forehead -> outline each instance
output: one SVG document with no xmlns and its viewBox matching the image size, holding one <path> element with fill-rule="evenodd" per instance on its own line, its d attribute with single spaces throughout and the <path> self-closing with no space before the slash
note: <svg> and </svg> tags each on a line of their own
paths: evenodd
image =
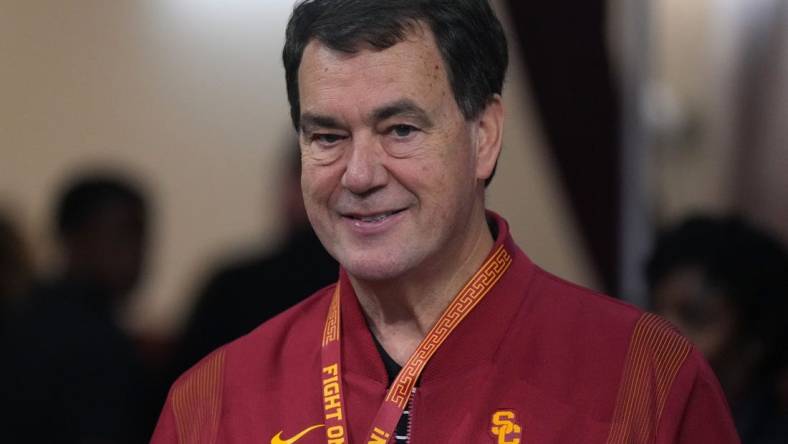
<svg viewBox="0 0 788 444">
<path fill-rule="evenodd" d="M 318 40 L 312 40 L 305 48 L 299 70 L 299 91 L 302 112 L 325 112 L 327 107 L 347 105 L 350 100 L 358 108 L 365 108 L 379 102 L 409 99 L 415 102 L 427 104 L 448 97 L 453 99 L 443 62 L 431 32 L 419 27 L 408 33 L 403 41 L 383 50 L 362 47 L 356 53 L 347 53 L 334 50 Z"/>
</svg>

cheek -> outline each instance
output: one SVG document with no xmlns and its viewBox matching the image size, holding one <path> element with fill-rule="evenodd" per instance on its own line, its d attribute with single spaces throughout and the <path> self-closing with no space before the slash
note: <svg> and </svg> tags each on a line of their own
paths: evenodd
<svg viewBox="0 0 788 444">
<path fill-rule="evenodd" d="M 330 176 L 326 174 L 325 167 L 322 167 L 309 164 L 302 165 L 301 185 L 305 200 L 318 198 L 320 194 L 326 190 L 328 181 Z"/>
<path fill-rule="evenodd" d="M 430 200 L 437 208 L 446 209 L 454 205 L 454 201 L 468 199 L 473 187 L 472 172 L 469 174 L 468 158 L 465 152 L 459 151 L 467 148 L 455 145 L 437 151 L 436 155 L 413 159 L 411 167 L 406 170 L 411 174 L 405 181 L 412 185 L 412 190 L 421 195 L 420 198 Z"/>
<path fill-rule="evenodd" d="M 447 193 L 451 190 L 447 174 L 448 169 L 452 167 L 446 164 L 442 157 L 434 156 L 422 156 L 401 161 L 396 165 L 388 169 L 395 176 L 396 180 L 411 192 L 417 195 L 422 200 L 436 200 L 439 202 L 447 197 Z"/>
<path fill-rule="evenodd" d="M 447 149 L 444 154 L 445 158 L 444 161 L 447 166 L 451 166 L 451 171 L 457 175 L 457 180 L 462 181 L 475 182 L 474 177 L 476 173 L 475 140 L 472 129 L 463 124 L 454 129 L 452 138 L 446 142 Z"/>
<path fill-rule="evenodd" d="M 328 166 L 303 165 L 301 184 L 304 201 L 308 214 L 314 214 L 318 212 L 323 211 L 330 207 L 333 196 L 337 193 L 340 188 L 341 178 L 341 171 L 338 167 Z"/>
</svg>

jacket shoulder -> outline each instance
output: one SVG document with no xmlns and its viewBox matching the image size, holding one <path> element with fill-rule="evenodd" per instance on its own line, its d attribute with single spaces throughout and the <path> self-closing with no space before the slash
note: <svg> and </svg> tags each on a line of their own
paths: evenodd
<svg viewBox="0 0 788 444">
<path fill-rule="evenodd" d="M 237 400 L 251 393 L 261 393 L 264 388 L 259 384 L 274 384 L 285 379 L 282 375 L 288 372 L 280 363 L 297 354 L 299 362 L 311 345 L 319 353 L 319 340 L 327 305 L 333 286 L 329 286 L 316 292 L 305 300 L 266 322 L 248 334 L 216 349 L 180 376 L 172 385 L 158 429 L 173 429 L 169 433 L 177 435 L 179 442 L 212 442 L 219 430 L 220 420 L 228 400 Z"/>
<path fill-rule="evenodd" d="M 179 442 L 213 442 L 218 431 L 220 415 L 221 414 L 226 352 L 225 348 L 219 348 L 204 358 L 175 381 L 171 389 L 165 409 L 170 410 L 162 413 L 162 418 L 169 417 L 170 429 L 178 438 Z M 158 428 L 165 428 L 162 419 Z"/>
<path fill-rule="evenodd" d="M 653 314 L 644 313 L 638 320 L 632 333 L 617 396 L 609 443 L 630 442 L 633 437 L 637 437 L 636 441 L 650 442 L 655 436 L 650 436 L 659 426 L 669 396 L 673 390 L 677 375 L 692 351 L 692 347 L 688 340 L 682 336 L 665 320 Z"/>
<path fill-rule="evenodd" d="M 593 335 L 591 339 L 598 338 L 600 347 L 613 341 L 615 342 L 627 341 L 644 312 L 639 308 L 629 303 L 616 299 L 594 290 L 569 282 L 537 267 L 532 283 L 528 288 L 529 298 L 533 300 L 532 307 L 540 316 L 548 319 L 557 327 Z"/>
</svg>

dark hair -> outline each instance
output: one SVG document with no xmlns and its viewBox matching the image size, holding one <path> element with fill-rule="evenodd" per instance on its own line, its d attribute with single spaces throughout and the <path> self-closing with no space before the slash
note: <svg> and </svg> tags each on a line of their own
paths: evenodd
<svg viewBox="0 0 788 444">
<path fill-rule="evenodd" d="M 298 130 L 300 114 L 298 71 L 304 49 L 313 38 L 335 50 L 352 54 L 364 47 L 386 49 L 403 40 L 411 29 L 421 23 L 426 24 L 434 36 L 443 61 L 456 102 L 467 120 L 477 117 L 494 95 L 501 93 L 508 61 L 507 44 L 501 25 L 486 0 L 306 0 L 297 4 L 288 23 L 283 54 L 288 96 L 293 124 Z"/>
<path fill-rule="evenodd" d="M 778 241 L 749 223 L 737 217 L 715 218 L 704 216 L 693 216 L 677 226 L 662 232 L 658 237 L 654 251 L 647 264 L 646 275 L 649 287 L 653 290 L 668 275 L 682 267 L 698 267 L 707 283 L 720 289 L 734 309 L 739 322 L 739 333 L 753 335 L 764 342 L 773 344 L 780 333 L 785 319 L 788 296 L 788 253 Z"/>
<path fill-rule="evenodd" d="M 20 296 L 25 292 L 28 279 L 31 271 L 29 258 L 25 240 L 10 216 L 0 211 L 0 317 L 14 302 L 13 298 Z"/>
<path fill-rule="evenodd" d="M 135 185 L 128 181 L 109 174 L 92 174 L 75 178 L 63 189 L 57 204 L 55 218 L 56 233 L 62 240 L 78 232 L 100 211 L 109 205 L 120 204 L 134 206 L 145 212 L 146 208 L 145 199 L 141 190 Z"/>
</svg>

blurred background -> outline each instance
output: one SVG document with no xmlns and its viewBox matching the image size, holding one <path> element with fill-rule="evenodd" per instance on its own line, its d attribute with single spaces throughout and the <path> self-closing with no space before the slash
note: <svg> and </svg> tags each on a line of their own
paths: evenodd
<svg viewBox="0 0 788 444">
<path fill-rule="evenodd" d="M 127 286 L 102 286 L 104 293 L 119 293 L 105 311 L 109 329 L 137 355 L 155 393 L 209 349 L 241 334 L 285 306 L 274 290 L 256 298 L 268 278 L 296 282 L 312 272 L 291 269 L 288 263 L 328 271 L 296 290 L 281 284 L 289 304 L 333 279 L 336 265 L 317 248 L 299 207 L 293 130 L 290 125 L 280 53 L 292 0 L 0 1 L 0 212 L 2 313 L 24 312 L 26 294 L 62 293 L 65 281 L 101 280 L 90 264 L 109 274 L 102 257 L 122 256 L 117 245 L 133 245 L 140 253 L 128 262 Z M 768 330 L 728 349 L 728 360 L 753 355 L 746 369 L 723 370 L 725 364 L 714 365 L 719 374 L 735 373 L 730 384 L 721 376 L 733 403 L 740 429 L 756 430 L 747 442 L 781 442 L 755 438 L 784 431 L 788 382 L 784 375 L 785 285 L 779 278 L 788 232 L 788 2 L 784 0 L 604 0 L 533 2 L 495 0 L 494 5 L 508 31 L 512 61 L 504 94 L 507 120 L 503 155 L 489 190 L 489 207 L 508 218 L 515 238 L 534 261 L 559 276 L 659 312 L 678 324 L 691 337 L 696 324 L 712 325 L 709 316 L 689 315 L 656 297 L 657 288 L 672 271 L 706 266 L 702 259 L 722 257 L 721 251 L 697 252 L 707 245 L 719 246 L 741 229 L 767 244 L 774 260 L 750 273 L 751 280 L 729 286 L 703 271 L 694 290 L 718 289 L 730 337 L 750 337 L 737 328 L 772 312 Z M 722 233 L 691 252 L 656 254 L 661 241 L 670 252 L 675 230 L 695 216 L 710 224 L 690 233 Z M 78 185 L 101 185 L 73 199 L 77 214 L 128 223 L 116 234 L 97 221 L 65 229 L 64 200 Z M 737 300 L 752 300 L 757 292 L 768 294 L 767 301 L 744 322 Z M 752 391 L 740 380 L 767 374 L 771 383 Z M 734 248 L 726 267 L 739 271 L 744 249 Z M 86 234 L 106 233 L 107 248 L 84 240 Z M 228 293 L 239 294 L 235 310 L 216 300 Z M 744 400 L 745 394 L 764 391 L 768 399 Z M 107 208 L 126 208 L 129 220 L 111 212 Z M 769 281 L 769 288 L 752 290 L 747 286 Z M 254 315 L 235 323 L 241 312 Z M 293 257 L 293 249 L 310 253 Z"/>
</svg>

